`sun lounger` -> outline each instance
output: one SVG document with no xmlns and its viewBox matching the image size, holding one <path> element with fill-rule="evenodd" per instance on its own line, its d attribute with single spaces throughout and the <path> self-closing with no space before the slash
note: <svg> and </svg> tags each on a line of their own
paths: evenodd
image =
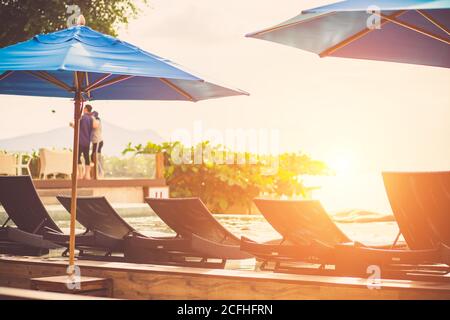
<svg viewBox="0 0 450 320">
<path fill-rule="evenodd" d="M 8 219 L 3 225 L 1 229 L 5 241 L 13 244 L 4 244 L 4 251 L 11 251 L 7 248 L 12 248 L 12 252 L 15 252 L 14 248 L 19 244 L 28 248 L 33 247 L 42 249 L 39 253 L 45 254 L 48 250 L 63 247 L 68 247 L 69 241 L 69 236 L 63 233 L 49 215 L 39 197 L 31 179 L 29 176 L 13 176 L 11 177 L 0 177 L 0 202 L 8 215 Z M 114 249 L 115 241 L 109 237 L 99 232 L 92 231 L 82 234 L 78 234 L 76 240 L 77 248 L 83 252 L 88 250 L 92 250 L 104 252 L 109 252 Z M 7 223 L 11 220 L 15 223 L 16 228 L 7 227 Z"/>
<path fill-rule="evenodd" d="M 159 217 L 173 230 L 182 238 L 192 238 L 196 248 L 221 257 L 224 259 L 244 259 L 253 258 L 253 256 L 245 252 L 240 250 L 240 240 L 219 223 L 204 204 L 199 198 L 173 198 L 169 199 L 151 198 L 146 198 L 145 200 Z"/>
<path fill-rule="evenodd" d="M 124 254 L 123 260 L 128 262 L 141 263 L 157 263 L 177 265 L 218 268 L 222 268 L 224 265 L 223 257 L 215 251 L 208 251 L 209 243 L 199 238 L 189 237 L 149 237 L 140 233 L 127 223 L 116 211 L 110 204 L 105 197 L 79 197 L 77 201 L 77 220 L 88 230 L 98 232 L 109 237 L 117 240 L 116 252 Z M 57 198 L 66 209 L 70 212 L 71 198 L 66 196 L 58 196 Z M 121 258 L 116 256 L 116 260 Z"/>
<path fill-rule="evenodd" d="M 401 232 L 407 243 L 409 248 L 415 250 L 426 250 L 441 249 L 441 261 L 450 266 L 450 171 L 443 171 L 441 172 L 387 172 L 383 173 L 383 177 L 386 191 L 393 211 Z"/>
<path fill-rule="evenodd" d="M 382 267 L 384 275 L 400 277 L 405 273 L 398 266 L 403 265 L 405 270 L 420 265 L 440 263 L 448 261 L 443 259 L 443 255 L 447 254 L 448 248 L 444 246 L 426 248 L 422 250 L 412 250 L 396 245 L 398 237 L 392 243 L 376 247 L 372 247 L 353 241 L 341 231 L 324 210 L 319 201 L 309 200 L 296 201 L 255 199 L 255 203 L 265 218 L 283 237 L 282 242 L 277 245 L 260 244 L 246 238 L 241 238 L 241 248 L 254 254 L 263 260 L 262 268 L 265 269 L 270 262 L 274 262 L 276 271 L 300 270 L 305 268 L 292 267 L 289 263 L 294 262 L 299 262 L 318 265 L 318 270 L 324 272 L 327 266 L 333 266 L 328 273 L 347 275 L 359 275 L 366 274 L 367 266 L 374 265 Z M 438 269 L 440 274 L 449 272 L 448 265 Z"/>
<path fill-rule="evenodd" d="M 98 231 L 111 237 L 112 238 L 122 240 L 127 236 L 137 232 L 134 228 L 127 223 L 115 210 L 110 204 L 105 197 L 77 197 L 77 213 L 76 218 L 79 223 L 88 230 L 93 230 Z M 57 196 L 58 200 L 69 213 L 71 209 L 71 196 Z"/>
<path fill-rule="evenodd" d="M 28 182 L 32 184 L 30 176 L 9 176 L 7 177 L 0 177 L 0 202 L 8 216 L 6 220 L 0 228 L 0 252 L 12 254 L 41 255 L 48 253 L 49 249 L 59 248 L 59 246 L 44 239 L 45 228 L 50 228 L 53 230 L 59 230 L 48 215 L 47 212 L 40 207 L 32 204 L 35 200 L 40 201 L 37 195 L 29 194 L 28 189 L 22 186 Z M 7 224 L 12 220 L 17 227 L 11 227 Z M 32 198 L 30 203 L 26 200 L 29 196 Z"/>
<path fill-rule="evenodd" d="M 0 253 L 7 254 L 19 255 L 32 256 L 40 256 L 48 253 L 50 249 L 55 249 L 60 247 L 52 243 L 43 239 L 43 236 L 31 234 L 20 230 L 20 229 L 10 227 L 2 226 L 0 229 Z"/>
<path fill-rule="evenodd" d="M 435 248 L 441 244 L 450 245 L 450 171 L 445 172 L 421 172 L 409 173 L 389 172 L 383 173 L 385 187 L 393 212 L 402 232 L 403 236 L 411 249 L 426 249 Z"/>
</svg>

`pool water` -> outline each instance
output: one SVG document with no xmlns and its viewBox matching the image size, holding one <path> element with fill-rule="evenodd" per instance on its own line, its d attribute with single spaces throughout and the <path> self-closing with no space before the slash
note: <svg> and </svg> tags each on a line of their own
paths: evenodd
<svg viewBox="0 0 450 320">
<path fill-rule="evenodd" d="M 215 215 L 217 220 L 230 231 L 238 237 L 245 236 L 256 241 L 264 241 L 281 238 L 280 236 L 261 215 Z M 392 243 L 396 237 L 399 230 L 398 226 L 396 222 L 372 222 L 368 223 L 338 223 L 338 225 L 350 239 L 361 242 L 368 245 L 372 245 Z M 149 236 L 174 235 L 174 233 L 155 213 L 149 213 L 144 216 L 123 217 L 126 221 L 140 232 Z M 68 231 L 69 221 L 58 221 L 58 224 L 66 231 Z M 83 227 L 79 226 L 81 232 Z"/>
</svg>

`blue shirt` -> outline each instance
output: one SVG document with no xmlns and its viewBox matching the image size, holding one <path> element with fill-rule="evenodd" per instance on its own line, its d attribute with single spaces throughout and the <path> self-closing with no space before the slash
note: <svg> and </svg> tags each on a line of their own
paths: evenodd
<svg viewBox="0 0 450 320">
<path fill-rule="evenodd" d="M 93 121 L 92 116 L 91 116 L 87 114 L 83 114 L 80 120 L 79 142 L 79 145 L 83 147 L 89 147 L 91 142 L 91 138 L 93 127 Z"/>
</svg>

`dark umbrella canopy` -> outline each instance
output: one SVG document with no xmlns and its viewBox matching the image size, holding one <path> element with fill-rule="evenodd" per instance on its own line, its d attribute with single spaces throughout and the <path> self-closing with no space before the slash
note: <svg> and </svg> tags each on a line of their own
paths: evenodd
<svg viewBox="0 0 450 320">
<path fill-rule="evenodd" d="M 322 57 L 340 57 L 386 61 L 425 65 L 450 68 L 450 0 L 349 0 L 307 10 L 293 18 L 270 28 L 248 34 L 247 36 L 279 43 L 298 48 L 315 53 Z M 379 28 L 371 28 L 377 20 Z"/>
<path fill-rule="evenodd" d="M 243 91 L 219 85 L 201 77 L 191 74 L 175 63 L 152 54 L 128 43 L 95 31 L 83 25 L 79 25 L 74 27 L 45 35 L 38 35 L 27 41 L 0 49 L 0 94 L 74 98 L 74 130 L 72 179 L 71 208 L 69 273 L 74 274 L 74 263 L 77 185 L 79 126 L 84 101 L 89 99 L 108 100 L 172 100 L 197 101 L 206 99 L 248 94 Z"/>
</svg>

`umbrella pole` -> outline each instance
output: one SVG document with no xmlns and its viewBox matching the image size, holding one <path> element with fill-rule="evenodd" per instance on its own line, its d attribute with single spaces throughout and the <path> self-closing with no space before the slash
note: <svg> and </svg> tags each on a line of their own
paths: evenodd
<svg viewBox="0 0 450 320">
<path fill-rule="evenodd" d="M 73 275 L 75 271 L 74 269 L 75 261 L 75 229 L 76 221 L 77 199 L 77 184 L 79 152 L 79 132 L 81 113 L 82 103 L 82 99 L 81 92 L 76 92 L 75 96 L 74 109 L 74 128 L 73 151 L 73 155 L 71 188 L 71 211 L 70 230 L 69 253 L 69 263 L 68 274 Z"/>
</svg>

